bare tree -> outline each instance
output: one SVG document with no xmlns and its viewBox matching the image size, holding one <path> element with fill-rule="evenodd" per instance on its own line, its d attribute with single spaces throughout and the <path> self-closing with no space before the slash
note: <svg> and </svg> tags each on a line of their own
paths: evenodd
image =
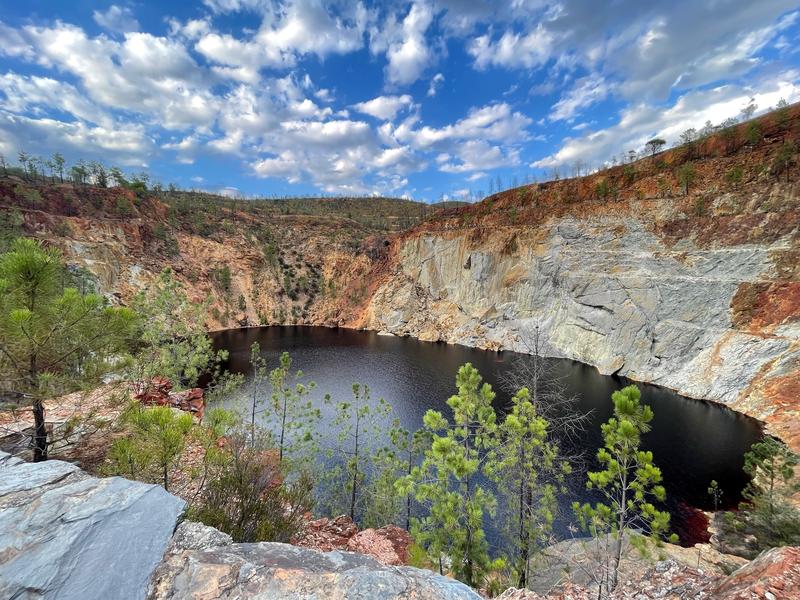
<svg viewBox="0 0 800 600">
<path fill-rule="evenodd" d="M 556 373 L 554 364 L 543 356 L 543 342 L 541 338 L 540 327 L 538 323 L 534 327 L 531 343 L 524 343 L 528 355 L 520 355 L 513 360 L 511 367 L 499 377 L 500 388 L 512 394 L 524 387 L 528 388 L 538 415 L 546 419 L 550 425 L 550 430 L 558 441 L 569 442 L 577 440 L 587 428 L 592 412 L 581 412 L 578 396 L 569 394 L 564 379 Z M 569 460 L 573 461 L 576 457 L 569 456 Z"/>
<path fill-rule="evenodd" d="M 650 154 L 652 158 L 665 146 L 666 142 L 664 139 L 658 138 L 653 138 L 646 143 L 645 146 L 647 150 Z"/>
<path fill-rule="evenodd" d="M 755 98 L 751 97 L 747 105 L 746 105 L 739 111 L 742 116 L 742 121 L 746 121 L 752 118 L 758 107 L 758 106 L 755 102 Z"/>
</svg>

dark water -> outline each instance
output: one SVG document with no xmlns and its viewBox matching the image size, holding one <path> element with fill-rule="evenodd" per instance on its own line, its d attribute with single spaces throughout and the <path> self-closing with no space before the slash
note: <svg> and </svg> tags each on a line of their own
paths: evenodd
<svg viewBox="0 0 800 600">
<path fill-rule="evenodd" d="M 410 431 L 420 427 L 426 410 L 433 408 L 451 416 L 445 400 L 455 392 L 455 375 L 462 363 L 471 362 L 496 391 L 495 407 L 501 412 L 508 404 L 510 396 L 497 386 L 498 378 L 518 355 L 510 352 L 499 353 L 440 343 L 431 343 L 352 330 L 297 326 L 255 328 L 223 331 L 215 334 L 215 344 L 230 351 L 228 368 L 236 372 L 248 372 L 250 345 L 258 340 L 271 369 L 277 365 L 277 356 L 284 351 L 291 353 L 295 366 L 318 384 L 313 397 L 320 399 L 328 392 L 336 400 L 349 399 L 354 381 L 370 385 L 373 399 L 382 397 L 394 407 L 395 415 Z M 696 517 L 688 507 L 713 508 L 706 489 L 712 479 L 718 481 L 723 491 L 723 505 L 736 504 L 747 480 L 742 470 L 744 453 L 762 435 L 757 421 L 710 403 L 684 398 L 671 391 L 646 384 L 638 384 L 642 392 L 643 401 L 651 406 L 655 414 L 651 431 L 643 437 L 643 447 L 653 451 L 656 464 L 661 468 L 668 497 L 667 507 L 672 514 L 672 528 L 686 544 L 697 540 Z M 579 395 L 581 411 L 592 411 L 591 422 L 581 440 L 590 468 L 595 468 L 594 455 L 601 443 L 600 426 L 612 413 L 611 393 L 631 382 L 623 378 L 600 375 L 595 368 L 564 359 L 551 359 L 555 372 L 567 387 L 569 393 Z M 583 487 L 584 474 L 577 474 L 573 494 L 566 502 L 590 499 Z"/>
</svg>

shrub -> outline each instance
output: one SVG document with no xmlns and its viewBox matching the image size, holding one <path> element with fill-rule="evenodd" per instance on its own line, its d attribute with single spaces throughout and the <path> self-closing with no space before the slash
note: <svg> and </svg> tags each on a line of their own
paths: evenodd
<svg viewBox="0 0 800 600">
<path fill-rule="evenodd" d="M 746 139 L 749 145 L 756 145 L 760 142 L 762 138 L 762 134 L 760 126 L 755 122 L 751 122 L 748 126 L 746 132 Z"/>
<path fill-rule="evenodd" d="M 232 283 L 231 273 L 228 265 L 225 265 L 220 268 L 212 268 L 209 273 L 210 277 L 215 285 L 223 291 L 230 292 Z"/>
<path fill-rule="evenodd" d="M 238 433 L 228 437 L 227 451 L 223 467 L 217 476 L 209 482 L 202 494 L 199 506 L 191 512 L 193 518 L 229 534 L 237 542 L 273 541 L 286 543 L 300 530 L 304 522 L 304 514 L 311 509 L 313 484 L 310 476 L 304 472 L 299 473 L 287 483 L 279 465 L 276 451 L 248 445 L 246 434 Z"/>
<path fill-rule="evenodd" d="M 52 230 L 53 234 L 59 237 L 68 237 L 72 235 L 72 230 L 68 222 L 64 220 L 58 220 L 54 225 Z"/>
<path fill-rule="evenodd" d="M 743 180 L 743 169 L 739 166 L 733 166 L 726 174 L 726 180 L 735 190 Z"/>
<path fill-rule="evenodd" d="M 132 215 L 133 211 L 133 205 L 126 197 L 122 196 L 117 196 L 115 203 L 114 210 L 117 215 L 121 217 L 127 217 Z"/>
</svg>

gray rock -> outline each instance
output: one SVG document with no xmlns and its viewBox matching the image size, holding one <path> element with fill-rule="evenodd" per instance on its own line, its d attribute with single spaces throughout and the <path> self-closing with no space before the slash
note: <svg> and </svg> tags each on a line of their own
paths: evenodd
<svg viewBox="0 0 800 600">
<path fill-rule="evenodd" d="M 376 600 L 405 599 L 478 600 L 480 596 L 463 584 L 432 572 L 411 567 L 386 567 L 366 555 L 337 551 L 324 553 L 280 543 L 232 543 L 213 529 L 194 523 L 183 523 L 178 529 L 164 560 L 155 573 L 147 600 L 174 600 L 186 598 L 240 600 Z M 215 539 L 221 543 L 218 547 L 210 545 Z"/>
<path fill-rule="evenodd" d="M 791 242 L 788 237 L 765 245 L 733 244 L 699 248 L 689 240 L 679 249 L 665 244 L 642 217 L 622 215 L 580 218 L 566 216 L 517 230 L 517 249 L 513 254 L 502 250 L 503 231 L 477 242 L 472 240 L 472 231 L 425 233 L 403 239 L 394 272 L 373 295 L 366 317 L 368 327 L 401 335 L 488 348 L 530 352 L 534 325 L 539 325 L 540 340 L 548 356 L 564 357 L 595 365 L 602 373 L 613 373 L 675 389 L 682 394 L 728 404 L 763 419 L 771 407 L 743 402 L 757 378 L 773 365 L 800 361 L 800 327 L 790 324 L 764 332 L 739 329 L 732 324 L 732 302 L 741 284 L 775 280 L 777 259 Z M 659 218 L 672 220 L 674 207 L 665 203 Z"/>
<path fill-rule="evenodd" d="M 185 508 L 185 503 L 159 487 L 114 477 L 105 479 L 90 477 L 71 464 L 59 461 L 24 463 L 0 454 L 0 592 L 0 598 L 13 598 L 67 600 L 113 599 L 130 600 L 144 598 L 151 575 L 161 559 L 178 521 Z"/>
</svg>

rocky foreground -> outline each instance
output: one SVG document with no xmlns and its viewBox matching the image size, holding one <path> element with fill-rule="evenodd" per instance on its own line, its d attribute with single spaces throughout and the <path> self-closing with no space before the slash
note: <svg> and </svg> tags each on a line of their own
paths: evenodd
<svg viewBox="0 0 800 600">
<path fill-rule="evenodd" d="M 228 535 L 200 524 L 182 520 L 186 503 L 159 487 L 118 478 L 93 478 L 72 464 L 56 460 L 33 464 L 0 452 L 0 598 L 74 600 L 258 599 L 269 600 L 409 599 L 476 600 L 481 596 L 461 583 L 423 569 L 385 564 L 365 554 L 340 550 L 324 551 L 280 543 L 234 543 Z M 712 568 L 696 569 L 672 559 L 658 563 L 621 585 L 618 598 L 644 600 L 660 598 L 800 599 L 800 548 L 772 549 L 725 577 Z M 369 539 L 398 541 L 376 546 L 384 563 L 396 562 L 404 536 L 397 531 L 388 537 L 356 531 L 350 522 L 341 519 L 316 522 L 304 538 L 303 543 L 373 552 Z M 511 589 L 500 596 L 506 600 L 582 600 L 597 597 L 595 592 L 581 584 L 562 581 L 557 590 L 538 593 Z"/>
</svg>

